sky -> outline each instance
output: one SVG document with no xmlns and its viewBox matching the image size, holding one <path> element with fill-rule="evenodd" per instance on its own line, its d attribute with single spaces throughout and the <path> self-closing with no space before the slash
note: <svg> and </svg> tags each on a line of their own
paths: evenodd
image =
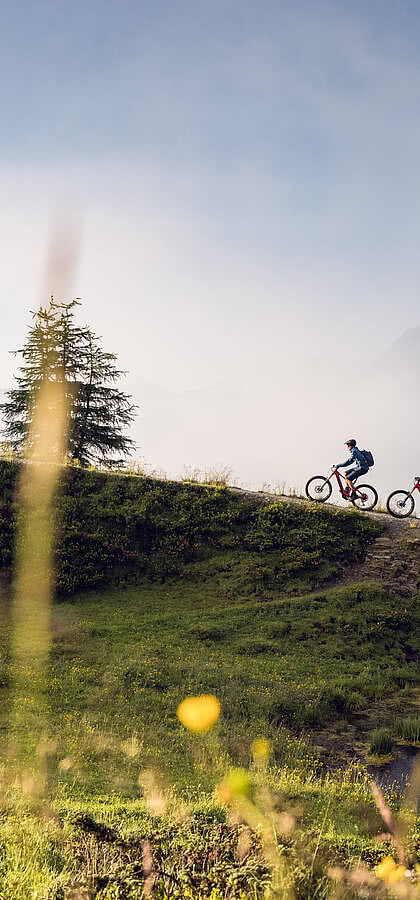
<svg viewBox="0 0 420 900">
<path fill-rule="evenodd" d="M 219 464 L 231 467 L 238 482 L 258 488 L 267 483 L 301 487 L 309 475 L 325 470 L 344 453 L 343 441 L 353 436 L 376 452 L 375 480 L 381 491 L 402 486 L 413 477 L 420 438 L 415 413 L 419 373 L 402 374 L 397 363 L 384 373 L 381 354 L 408 329 L 420 326 L 418 253 L 420 216 L 420 8 L 416 0 L 276 2 L 241 0 L 72 0 L 23 0 L 17 5 L 0 0 L 0 216 L 1 276 L 0 387 L 10 388 L 17 363 L 9 351 L 22 346 L 32 311 L 53 292 L 57 299 L 82 298 L 81 314 L 128 373 L 125 385 L 140 406 L 134 430 L 139 457 L 177 477 L 186 465 L 205 469 Z M 68 245 L 68 265 L 53 264 L 59 236 Z"/>
</svg>

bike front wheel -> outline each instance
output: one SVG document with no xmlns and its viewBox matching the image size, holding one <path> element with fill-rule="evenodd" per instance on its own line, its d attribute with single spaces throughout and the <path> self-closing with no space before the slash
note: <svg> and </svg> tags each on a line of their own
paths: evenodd
<svg viewBox="0 0 420 900">
<path fill-rule="evenodd" d="M 318 502 L 325 502 L 331 496 L 332 488 L 330 481 L 323 476 L 314 476 L 306 483 L 305 490 L 306 495 L 310 500 Z"/>
<path fill-rule="evenodd" d="M 415 504 L 413 496 L 408 491 L 398 490 L 391 493 L 388 498 L 386 506 L 389 513 L 393 516 L 399 518 L 404 518 L 410 516 L 414 509 Z"/>
<path fill-rule="evenodd" d="M 351 498 L 354 506 L 361 510 L 372 510 L 376 505 L 378 501 L 378 495 L 375 489 L 371 485 L 363 484 L 354 488 L 356 495 Z"/>
</svg>

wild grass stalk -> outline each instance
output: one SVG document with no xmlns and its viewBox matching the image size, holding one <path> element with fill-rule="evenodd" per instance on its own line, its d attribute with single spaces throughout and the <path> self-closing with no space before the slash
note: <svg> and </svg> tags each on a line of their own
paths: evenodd
<svg viewBox="0 0 420 900">
<path fill-rule="evenodd" d="M 40 388 L 34 404 L 31 428 L 27 439 L 25 463 L 22 468 L 18 498 L 20 507 L 17 544 L 17 568 L 14 592 L 12 654 L 13 689 L 12 712 L 9 734 L 9 756 L 21 768 L 20 775 L 25 792 L 40 797 L 45 789 L 45 759 L 50 745 L 47 735 L 48 730 L 47 683 L 47 665 L 51 639 L 50 614 L 53 592 L 53 568 L 54 526 L 52 504 L 59 471 L 66 449 L 68 407 L 63 383 L 45 381 Z"/>
</svg>

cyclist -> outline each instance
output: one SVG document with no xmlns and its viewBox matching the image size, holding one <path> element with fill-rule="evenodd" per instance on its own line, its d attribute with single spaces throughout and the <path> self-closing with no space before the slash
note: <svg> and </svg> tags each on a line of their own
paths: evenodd
<svg viewBox="0 0 420 900">
<path fill-rule="evenodd" d="M 369 467 L 364 456 L 357 446 L 355 439 L 350 439 L 345 442 L 350 452 L 350 458 L 341 464 L 336 465 L 336 468 L 351 466 L 344 474 L 345 480 L 347 484 L 347 488 L 345 490 L 345 494 L 351 497 L 355 497 L 354 484 L 357 479 L 368 472 Z"/>
</svg>

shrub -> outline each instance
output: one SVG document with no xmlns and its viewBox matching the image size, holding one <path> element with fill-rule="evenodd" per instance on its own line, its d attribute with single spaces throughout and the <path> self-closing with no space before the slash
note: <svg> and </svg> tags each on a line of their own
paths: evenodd
<svg viewBox="0 0 420 900">
<path fill-rule="evenodd" d="M 348 709 L 348 695 L 344 690 L 330 687 L 327 687 L 321 692 L 318 703 L 319 710 L 322 715 L 324 713 L 326 718 L 330 718 L 332 713 L 342 714 L 342 715 L 346 713 Z"/>
<path fill-rule="evenodd" d="M 393 752 L 393 742 L 391 734 L 389 730 L 384 728 L 375 731 L 372 736 L 369 749 L 370 754 L 376 756 L 386 756 Z"/>
<path fill-rule="evenodd" d="M 349 711 L 357 711 L 364 708 L 366 701 L 364 696 L 358 691 L 350 691 L 348 695 L 347 702 L 347 706 Z"/>
</svg>

